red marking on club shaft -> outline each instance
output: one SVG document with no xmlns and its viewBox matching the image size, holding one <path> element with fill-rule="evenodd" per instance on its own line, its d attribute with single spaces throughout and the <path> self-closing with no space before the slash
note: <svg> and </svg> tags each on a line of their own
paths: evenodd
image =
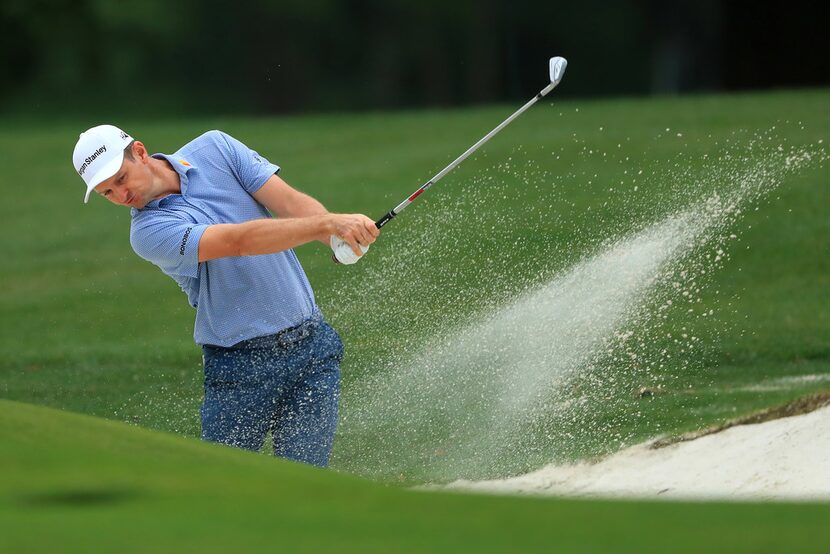
<svg viewBox="0 0 830 554">
<path fill-rule="evenodd" d="M 410 196 L 408 200 L 411 202 L 424 192 L 426 190 L 425 188 L 421 188 Z"/>
</svg>

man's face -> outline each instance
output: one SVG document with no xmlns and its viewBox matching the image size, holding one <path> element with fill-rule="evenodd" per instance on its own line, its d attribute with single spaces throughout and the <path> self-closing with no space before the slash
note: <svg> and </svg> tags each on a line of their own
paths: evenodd
<svg viewBox="0 0 830 554">
<path fill-rule="evenodd" d="M 142 208 L 153 199 L 153 176 L 147 164 L 147 153 L 142 144 L 137 142 L 133 146 L 133 160 L 125 156 L 121 167 L 117 173 L 94 188 L 97 193 L 115 204 L 127 206 L 138 209 Z"/>
</svg>

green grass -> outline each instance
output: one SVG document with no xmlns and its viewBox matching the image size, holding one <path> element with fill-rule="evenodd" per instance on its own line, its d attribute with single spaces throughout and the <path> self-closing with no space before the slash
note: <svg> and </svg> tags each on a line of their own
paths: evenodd
<svg viewBox="0 0 830 554">
<path fill-rule="evenodd" d="M 722 164 L 712 160 L 727 149 L 742 150 L 754 134 L 776 127 L 768 144 L 825 150 L 830 136 L 830 91 L 545 103 L 518 120 L 387 228 L 367 259 L 350 268 L 333 266 L 324 247 L 312 244 L 298 249 L 324 311 L 343 335 L 348 351 L 343 367 L 345 388 L 402 352 L 414 352 L 436 334 L 444 334 L 527 285 L 534 284 L 595 251 L 603 240 L 634 230 L 707 191 L 730 185 L 712 177 Z M 82 185 L 68 161 L 78 132 L 96 122 L 67 120 L 54 123 L 13 121 L 0 125 L 0 149 L 5 155 L 0 171 L 5 201 L 0 208 L 0 234 L 5 255 L 0 271 L 0 393 L 2 397 L 133 422 L 146 427 L 196 436 L 201 388 L 201 356 L 191 339 L 193 314 L 176 284 L 133 254 L 128 243 L 129 213 L 96 199 L 82 205 Z M 596 407 L 595 431 L 562 449 L 567 458 L 596 455 L 657 434 L 684 431 L 826 387 L 822 380 L 773 389 L 746 389 L 786 375 L 830 374 L 830 220 L 827 216 L 829 166 L 817 162 L 799 173 L 786 175 L 779 188 L 734 226 L 738 236 L 723 267 L 705 279 L 700 306 L 716 310 L 713 319 L 690 319 L 675 311 L 665 329 L 685 327 L 704 340 L 694 353 L 673 352 L 671 365 L 655 375 L 632 374 L 616 404 Z M 283 166 L 283 178 L 320 199 L 332 210 L 382 214 L 515 108 L 499 106 L 461 110 L 329 115 L 280 118 L 233 118 L 117 121 L 152 150 L 169 152 L 202 131 L 221 127 Z M 343 434 L 335 446 L 334 467 L 360 472 L 361 461 Z M 662 384 L 662 393 L 648 400 L 636 397 L 637 387 Z M 655 336 L 647 349 L 677 348 Z M 552 453 L 524 461 L 531 467 Z"/>
<path fill-rule="evenodd" d="M 274 549 L 289 552 L 552 552 L 697 552 L 708 551 L 751 552 L 823 552 L 826 545 L 821 539 L 830 513 L 830 504 L 775 504 L 585 501 L 537 498 L 494 497 L 404 490 L 298 464 L 109 421 L 0 400 L 0 549 L 4 552 L 218 552 Z"/>
</svg>

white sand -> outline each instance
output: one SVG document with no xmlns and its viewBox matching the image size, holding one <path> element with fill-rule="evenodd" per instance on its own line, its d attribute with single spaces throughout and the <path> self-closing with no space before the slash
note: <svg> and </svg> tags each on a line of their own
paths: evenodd
<svg viewBox="0 0 830 554">
<path fill-rule="evenodd" d="M 458 481 L 448 484 L 448 488 L 512 494 L 534 494 L 599 497 L 661 497 L 707 499 L 735 499 L 830 500 L 830 406 L 807 414 L 751 425 L 739 425 L 711 435 L 657 449 L 651 449 L 648 444 L 633 446 L 594 464 L 582 463 L 569 466 L 550 466 L 525 475 L 508 479 L 476 482 Z"/>
</svg>

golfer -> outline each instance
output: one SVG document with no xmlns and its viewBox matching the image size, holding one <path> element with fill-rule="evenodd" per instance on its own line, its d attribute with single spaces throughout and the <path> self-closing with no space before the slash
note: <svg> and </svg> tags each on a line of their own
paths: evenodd
<svg viewBox="0 0 830 554">
<path fill-rule="evenodd" d="M 320 466 L 328 464 L 337 422 L 342 344 L 338 334 L 327 324 L 315 302 L 313 290 L 292 248 L 316 240 L 329 244 L 332 237 L 341 237 L 359 257 L 360 247 L 373 243 L 379 232 L 371 219 L 361 214 L 330 214 L 319 201 L 290 187 L 278 175 L 280 168 L 222 131 L 208 131 L 172 154 L 149 154 L 144 144 L 113 125 L 100 125 L 81 134 L 72 155 L 75 169 L 86 185 L 85 203 L 93 190 L 114 204 L 131 207 L 130 241 L 135 253 L 157 266 L 179 284 L 196 310 L 194 341 L 202 347 L 204 367 L 204 399 L 201 409 L 202 439 L 251 450 L 261 450 L 266 433 L 272 432 L 275 455 Z"/>
</svg>

